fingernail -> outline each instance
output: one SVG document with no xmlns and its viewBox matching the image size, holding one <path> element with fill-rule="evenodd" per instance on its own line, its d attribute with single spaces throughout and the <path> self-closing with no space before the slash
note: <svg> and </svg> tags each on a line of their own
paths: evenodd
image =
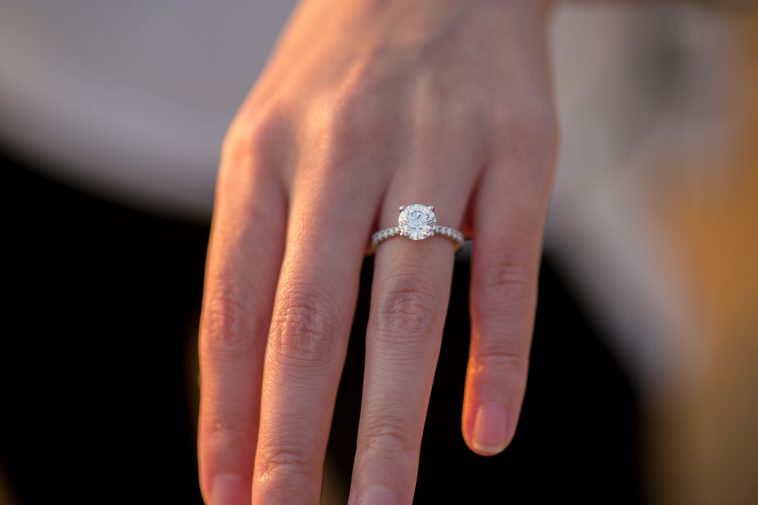
<svg viewBox="0 0 758 505">
<path fill-rule="evenodd" d="M 500 452 L 505 448 L 506 442 L 506 415 L 505 410 L 501 404 L 496 402 L 489 402 L 480 406 L 477 412 L 474 425 L 473 441 L 473 445 L 476 450 L 489 454 L 496 454 Z"/>
<path fill-rule="evenodd" d="M 399 505 L 399 500 L 397 494 L 386 488 L 380 487 L 373 487 L 366 491 L 358 502 L 358 505 Z"/>
<path fill-rule="evenodd" d="M 246 505 L 246 502 L 249 501 L 249 493 L 247 493 L 241 478 L 233 474 L 219 474 L 213 480 L 211 496 L 212 503 L 209 505 Z"/>
</svg>

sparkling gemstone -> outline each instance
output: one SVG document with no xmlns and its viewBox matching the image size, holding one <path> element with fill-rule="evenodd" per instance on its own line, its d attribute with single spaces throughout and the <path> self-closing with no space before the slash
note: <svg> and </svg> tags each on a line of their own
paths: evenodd
<svg viewBox="0 0 758 505">
<path fill-rule="evenodd" d="M 436 224 L 436 217 L 431 207 L 420 204 L 413 204 L 404 208 L 400 213 L 398 221 L 398 226 L 402 235 L 415 240 L 420 240 L 433 235 Z"/>
</svg>

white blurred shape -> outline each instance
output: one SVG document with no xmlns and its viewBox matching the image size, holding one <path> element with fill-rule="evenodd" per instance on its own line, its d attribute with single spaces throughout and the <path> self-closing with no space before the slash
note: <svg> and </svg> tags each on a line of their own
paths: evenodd
<svg viewBox="0 0 758 505">
<path fill-rule="evenodd" d="M 244 0 L 203 1 L 199 0 L 4 0 L 0 5 L 0 141 L 34 158 L 88 189 L 158 210 L 191 215 L 205 221 L 210 211 L 218 151 L 225 130 L 239 104 L 260 71 L 294 2 L 279 0 L 254 1 Z"/>
</svg>

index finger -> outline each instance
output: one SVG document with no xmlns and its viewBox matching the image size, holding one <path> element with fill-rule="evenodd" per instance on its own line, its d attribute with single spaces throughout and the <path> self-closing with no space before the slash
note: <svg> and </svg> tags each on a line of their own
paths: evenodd
<svg viewBox="0 0 758 505">
<path fill-rule="evenodd" d="M 286 208 L 285 192 L 270 170 L 263 170 L 263 160 L 251 160 L 252 147 L 244 140 L 223 155 L 217 183 L 217 195 L 207 261 L 199 343 L 201 389 L 198 434 L 198 453 L 201 487 L 207 503 L 214 505 L 248 505 L 251 499 L 250 492 L 258 425 L 262 363 L 278 270 L 282 255 Z"/>
</svg>

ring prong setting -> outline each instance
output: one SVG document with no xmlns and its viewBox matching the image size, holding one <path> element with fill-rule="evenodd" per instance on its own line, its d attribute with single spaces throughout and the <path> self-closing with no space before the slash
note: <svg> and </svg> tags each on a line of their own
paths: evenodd
<svg viewBox="0 0 758 505">
<path fill-rule="evenodd" d="M 413 205 L 403 206 L 398 219 L 398 228 L 402 236 L 415 240 L 422 240 L 434 235 L 436 224 L 436 218 L 432 206 L 420 204 L 411 204 Z"/>
</svg>

